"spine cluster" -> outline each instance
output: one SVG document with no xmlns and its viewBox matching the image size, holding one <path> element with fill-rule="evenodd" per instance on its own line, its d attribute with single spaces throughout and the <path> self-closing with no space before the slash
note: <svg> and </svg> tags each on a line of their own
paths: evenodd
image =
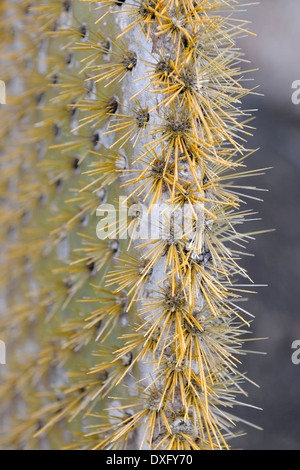
<svg viewBox="0 0 300 470">
<path fill-rule="evenodd" d="M 6 342 L 11 356 L 0 387 L 0 419 L 5 429 L 0 444 L 6 448 L 120 449 L 127 448 L 191 450 L 228 449 L 239 419 L 231 409 L 244 403 L 239 399 L 246 376 L 240 370 L 241 357 L 246 353 L 243 346 L 251 319 L 242 302 L 254 285 L 240 262 L 253 235 L 239 228 L 254 215 L 246 205 L 254 186 L 242 186 L 239 181 L 262 173 L 246 169 L 246 160 L 253 153 L 245 143 L 252 130 L 250 112 L 241 108 L 241 99 L 250 92 L 242 65 L 244 59 L 236 41 L 247 33 L 247 24 L 238 18 L 238 0 L 133 0 L 115 1 L 45 0 L 39 1 L 3 0 L 0 9 L 2 35 L 0 77 L 7 85 L 7 105 L 0 110 L 1 134 L 0 188 L 4 208 L 1 213 L 1 289 L 3 293 L 0 338 Z M 106 223 L 97 231 L 99 205 L 110 213 Z"/>
</svg>

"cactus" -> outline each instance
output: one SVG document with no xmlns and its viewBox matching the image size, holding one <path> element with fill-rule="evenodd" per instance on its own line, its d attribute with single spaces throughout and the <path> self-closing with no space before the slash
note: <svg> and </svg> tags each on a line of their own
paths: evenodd
<svg viewBox="0 0 300 470">
<path fill-rule="evenodd" d="M 245 146 L 252 131 L 250 111 L 241 109 L 241 98 L 255 90 L 247 88 L 246 72 L 241 69 L 243 55 L 236 43 L 247 32 L 247 23 L 233 17 L 239 3 L 235 0 L 131 0 L 115 1 L 45 0 L 39 1 L 3 0 L 0 7 L 2 36 L 0 77 L 7 85 L 7 104 L 1 108 L 1 193 L 3 208 L 1 215 L 2 270 L 1 339 L 7 344 L 8 357 L 0 387 L 1 447 L 16 449 L 168 449 L 183 450 L 228 449 L 240 420 L 230 409 L 242 403 L 238 395 L 246 395 L 241 385 L 248 379 L 239 368 L 252 317 L 240 304 L 252 289 L 252 282 L 240 261 L 253 234 L 238 231 L 238 226 L 252 218 L 252 210 L 241 208 L 253 187 L 240 185 L 239 178 L 258 177 L 263 170 L 248 171 L 244 162 L 254 153 Z M 109 213 L 99 223 L 99 209 Z"/>
</svg>

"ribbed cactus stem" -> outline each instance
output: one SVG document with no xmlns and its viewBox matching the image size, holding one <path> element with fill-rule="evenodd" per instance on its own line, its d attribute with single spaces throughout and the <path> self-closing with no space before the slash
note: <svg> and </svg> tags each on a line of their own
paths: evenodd
<svg viewBox="0 0 300 470">
<path fill-rule="evenodd" d="M 4 382 L 0 387 L 1 417 L 5 432 L 0 441 L 2 448 L 127 449 L 157 449 L 194 450 L 229 448 L 239 418 L 231 413 L 232 406 L 244 404 L 238 399 L 245 377 L 240 370 L 244 334 L 249 330 L 248 313 L 240 304 L 252 283 L 240 261 L 251 235 L 237 230 L 253 213 L 244 206 L 248 191 L 256 188 L 239 184 L 240 179 L 261 174 L 246 168 L 247 158 L 253 153 L 245 145 L 251 131 L 249 111 L 242 111 L 241 100 L 248 92 L 237 40 L 247 32 L 247 24 L 233 17 L 239 6 L 237 0 L 126 0 L 122 1 L 52 0 L 25 2 L 4 0 L 0 10 L 4 19 L 0 26 L 8 39 L 1 45 L 4 61 L 0 69 L 8 88 L 8 107 L 0 109 L 2 170 L 0 184 L 5 209 L 1 221 L 2 263 L 5 273 L 0 282 L 4 297 L 0 324 L 12 355 Z"/>
</svg>

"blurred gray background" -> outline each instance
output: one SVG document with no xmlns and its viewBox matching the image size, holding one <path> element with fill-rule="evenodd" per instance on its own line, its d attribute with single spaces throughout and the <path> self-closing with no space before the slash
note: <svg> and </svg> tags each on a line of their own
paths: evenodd
<svg viewBox="0 0 300 470">
<path fill-rule="evenodd" d="M 250 168 L 274 167 L 255 182 L 258 187 L 267 188 L 270 192 L 257 194 L 264 199 L 263 203 L 250 202 L 249 206 L 259 211 L 262 222 L 252 224 L 253 229 L 276 228 L 275 232 L 258 236 L 250 246 L 255 258 L 246 258 L 243 263 L 256 283 L 269 284 L 268 288 L 260 288 L 257 295 L 249 297 L 248 310 L 256 316 L 252 328 L 255 337 L 268 337 L 268 340 L 250 344 L 252 349 L 265 351 L 267 355 L 250 355 L 244 361 L 242 370 L 246 370 L 249 377 L 260 385 L 259 389 L 251 385 L 245 385 L 249 395 L 247 402 L 262 408 L 263 412 L 245 408 L 237 410 L 237 414 L 264 428 L 260 431 L 243 426 L 248 435 L 231 442 L 234 448 L 300 450 L 300 365 L 293 365 L 291 359 L 292 352 L 291 345 L 294 340 L 300 340 L 300 144 L 300 106 L 292 103 L 292 83 L 300 78 L 300 0 L 262 0 L 259 5 L 247 7 L 248 11 L 239 15 L 252 21 L 250 28 L 258 37 L 242 39 L 240 44 L 251 63 L 251 68 L 259 67 L 259 71 L 251 74 L 256 78 L 253 84 L 260 84 L 259 92 L 265 97 L 251 97 L 244 100 L 244 108 L 259 108 L 254 123 L 256 129 L 254 137 L 249 140 L 250 148 L 261 148 L 248 162 Z"/>
</svg>

